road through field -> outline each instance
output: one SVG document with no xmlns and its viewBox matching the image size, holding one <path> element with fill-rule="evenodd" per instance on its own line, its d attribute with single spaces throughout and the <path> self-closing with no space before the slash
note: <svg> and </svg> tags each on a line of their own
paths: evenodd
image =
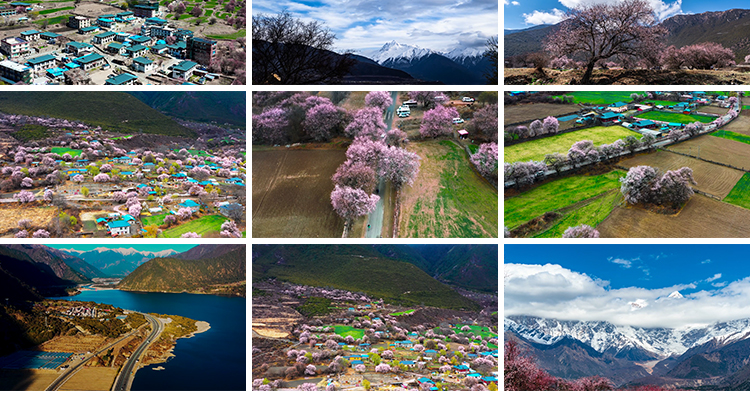
<svg viewBox="0 0 750 394">
<path fill-rule="evenodd" d="M 380 178 L 376 193 L 381 197 L 376 204 L 375 210 L 368 215 L 367 222 L 367 227 L 365 235 L 366 238 L 380 238 L 382 230 L 384 211 L 384 199 L 382 195 L 385 190 L 385 181 Z M 396 91 L 391 92 L 392 100 L 392 104 L 385 110 L 384 119 L 387 129 L 390 129 L 394 119 L 395 110 L 397 103 L 398 92 Z"/>
<path fill-rule="evenodd" d="M 129 391 L 133 381 L 135 373 L 137 370 L 136 366 L 145 350 L 153 343 L 155 339 L 159 337 L 164 329 L 164 325 L 159 319 L 147 314 L 142 314 L 149 322 L 152 328 L 151 332 L 147 338 L 146 338 L 126 361 L 122 367 L 119 374 L 116 379 L 112 391 Z"/>
</svg>

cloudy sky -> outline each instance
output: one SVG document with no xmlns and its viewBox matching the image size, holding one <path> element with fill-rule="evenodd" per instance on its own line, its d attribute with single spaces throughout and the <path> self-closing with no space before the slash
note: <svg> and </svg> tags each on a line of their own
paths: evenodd
<svg viewBox="0 0 750 394">
<path fill-rule="evenodd" d="M 505 29 L 520 29 L 542 24 L 555 24 L 562 20 L 564 13 L 570 9 L 582 5 L 597 3 L 615 3 L 622 0 L 503 0 Z M 691 14 L 709 11 L 721 11 L 736 8 L 746 8 L 740 3 L 727 0 L 714 0 L 710 1 L 700 0 L 647 0 L 652 6 L 662 20 L 678 14 Z"/>
<path fill-rule="evenodd" d="M 337 50 L 351 50 L 357 53 L 368 53 L 380 48 L 386 43 L 394 40 L 402 44 L 409 44 L 440 51 L 449 51 L 458 47 L 470 47 L 483 48 L 488 38 L 498 35 L 498 0 L 492 0 L 345 0 L 252 0 L 252 14 L 274 14 L 286 9 L 294 15 L 306 21 L 314 20 L 321 21 L 336 34 L 337 39 L 335 44 Z"/>
<path fill-rule="evenodd" d="M 504 272 L 504 315 L 527 315 L 567 320 L 608 321 L 614 324 L 647 327 L 682 327 L 750 317 L 750 245 L 506 245 Z M 677 299 L 667 297 L 676 290 L 685 298 Z"/>
</svg>

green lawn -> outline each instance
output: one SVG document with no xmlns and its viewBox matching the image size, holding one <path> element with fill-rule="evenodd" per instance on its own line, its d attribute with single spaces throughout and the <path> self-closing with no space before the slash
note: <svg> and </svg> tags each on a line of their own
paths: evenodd
<svg viewBox="0 0 750 394">
<path fill-rule="evenodd" d="M 563 216 L 560 220 L 544 232 L 534 235 L 535 238 L 561 238 L 564 232 L 570 227 L 586 224 L 595 227 L 604 220 L 621 200 L 621 195 L 618 190 L 613 190 L 608 193 L 604 193 L 597 198 L 580 207 L 577 206 L 570 209 L 562 209 L 561 212 Z"/>
<path fill-rule="evenodd" d="M 656 111 L 645 112 L 647 113 L 638 114 L 636 117 L 644 119 L 657 120 L 659 121 L 685 123 L 683 124 L 691 123 L 698 121 L 704 123 L 710 123 L 716 119 L 715 117 L 706 116 L 700 115 L 687 115 L 679 113 L 672 113 Z"/>
<path fill-rule="evenodd" d="M 166 238 L 178 238 L 183 234 L 189 232 L 195 232 L 201 235 L 211 232 L 219 232 L 222 224 L 227 220 L 225 217 L 218 215 L 207 215 L 164 231 L 161 235 Z"/>
<path fill-rule="evenodd" d="M 473 335 L 478 335 L 484 339 L 488 338 L 497 337 L 498 336 L 490 331 L 489 327 L 483 326 L 469 325 L 470 331 Z M 459 329 L 463 326 L 452 330 L 456 333 L 460 333 L 463 332 Z"/>
<path fill-rule="evenodd" d="M 39 11 L 39 14 L 42 15 L 50 14 L 55 12 L 68 10 L 75 9 L 75 7 L 62 7 L 60 8 L 50 9 Z"/>
<path fill-rule="evenodd" d="M 167 215 L 167 213 L 163 213 L 161 214 L 149 216 L 144 216 L 140 219 L 144 227 L 147 226 L 153 225 L 160 226 L 164 223 L 164 219 Z"/>
<path fill-rule="evenodd" d="M 415 311 L 416 310 L 412 309 L 410 310 L 399 312 L 388 314 L 391 316 L 401 316 L 405 314 L 411 313 Z"/>
<path fill-rule="evenodd" d="M 620 101 L 627 102 L 627 103 L 631 102 L 630 95 L 633 93 L 637 93 L 642 96 L 644 92 L 637 92 L 631 91 L 625 92 L 603 91 L 593 92 L 587 91 L 585 92 L 574 92 L 565 94 L 565 95 L 574 97 L 574 103 L 586 103 L 608 105 Z M 554 96 L 558 98 L 562 96 Z"/>
<path fill-rule="evenodd" d="M 68 153 L 72 156 L 77 156 L 81 154 L 83 150 L 77 149 L 72 149 L 64 147 L 52 147 L 50 150 L 51 153 L 55 153 L 61 155 L 65 155 L 63 154 Z"/>
<path fill-rule="evenodd" d="M 596 146 L 606 143 L 611 143 L 619 139 L 623 139 L 630 135 L 640 138 L 640 134 L 621 126 L 597 126 L 576 131 L 512 145 L 504 148 L 504 162 L 513 162 L 534 160 L 541 161 L 544 159 L 545 155 L 558 152 L 563 153 L 567 153 L 573 143 L 583 140 L 592 140 Z"/>
<path fill-rule="evenodd" d="M 731 140 L 740 142 L 750 144 L 750 136 L 730 131 L 724 130 L 719 130 L 710 134 L 710 135 Z"/>
<path fill-rule="evenodd" d="M 72 15 L 68 14 L 66 15 L 62 15 L 50 18 L 40 19 L 33 22 L 34 23 L 39 25 L 43 25 L 46 20 L 49 26 L 50 25 L 58 24 L 64 21 L 65 21 L 69 20 L 67 19 Z"/>
<path fill-rule="evenodd" d="M 745 173 L 742 177 L 733 188 L 729 194 L 722 201 L 745 208 L 750 209 L 750 173 Z"/>
<path fill-rule="evenodd" d="M 212 155 L 206 151 L 193 149 L 187 149 L 187 150 L 190 154 L 194 156 L 205 157 L 211 157 Z M 174 149 L 175 152 L 180 152 L 178 151 L 182 149 Z"/>
<path fill-rule="evenodd" d="M 676 101 L 672 101 L 656 100 L 647 100 L 643 101 L 645 102 L 656 105 L 662 105 L 666 107 L 678 104 L 680 102 Z"/>
<path fill-rule="evenodd" d="M 350 335 L 355 339 L 361 339 L 364 335 L 364 329 L 357 329 L 350 326 L 336 325 L 332 327 L 334 327 L 334 333 L 340 335 L 345 338 Z"/>
<path fill-rule="evenodd" d="M 750 105 L 742 105 L 742 110 L 745 110 L 750 109 Z"/>
<path fill-rule="evenodd" d="M 119 137 L 111 138 L 113 140 L 117 140 L 131 138 L 134 136 L 132 135 L 126 135 L 128 136 L 123 136 Z"/>
<path fill-rule="evenodd" d="M 208 17 L 209 17 L 213 14 L 213 10 L 211 9 L 205 11 L 205 15 L 203 16 Z"/>
<path fill-rule="evenodd" d="M 620 186 L 619 178 L 625 175 L 625 171 L 617 170 L 604 174 L 591 176 L 579 175 L 562 178 L 541 185 L 523 193 L 518 196 L 509 198 L 504 201 L 504 225 L 511 230 L 547 212 L 560 210 L 573 204 L 601 194 L 609 190 L 616 189 Z"/>
<path fill-rule="evenodd" d="M 233 40 L 242 37 L 246 37 L 246 29 L 242 29 L 234 33 L 225 35 L 208 35 L 207 38 L 218 40 Z M 218 17 L 225 20 L 226 16 L 225 16 L 223 17 Z"/>
</svg>

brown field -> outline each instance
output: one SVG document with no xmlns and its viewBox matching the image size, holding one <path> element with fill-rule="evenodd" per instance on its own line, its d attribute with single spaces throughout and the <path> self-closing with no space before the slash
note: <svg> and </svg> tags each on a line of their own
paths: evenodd
<svg viewBox="0 0 750 394">
<path fill-rule="evenodd" d="M 352 91 L 349 95 L 343 102 L 339 103 L 339 106 L 349 111 L 357 110 L 363 108 L 364 108 L 365 104 L 364 99 L 368 92 L 362 91 Z"/>
<path fill-rule="evenodd" d="M 106 337 L 99 335 L 89 335 L 79 334 L 74 336 L 58 336 L 38 346 L 38 350 L 49 352 L 65 352 L 84 353 L 88 351 L 92 352 L 96 349 L 103 346 L 108 340 Z"/>
<path fill-rule="evenodd" d="M 723 108 L 716 106 L 705 106 L 698 108 L 698 110 L 696 111 L 702 112 L 720 115 L 724 115 L 728 112 L 728 108 Z"/>
<path fill-rule="evenodd" d="M 53 370 L 34 370 L 30 369 L 16 370 L 0 369 L 0 391 L 44 391 L 54 380 L 59 375 L 57 371 Z"/>
<path fill-rule="evenodd" d="M 662 171 L 675 170 L 686 166 L 692 169 L 697 185 L 693 186 L 696 189 L 722 198 L 726 197 L 742 176 L 744 172 L 669 152 L 662 151 L 643 155 L 621 161 L 619 164 L 626 167 L 632 167 L 642 165 L 647 165 L 653 167 L 658 168 Z"/>
<path fill-rule="evenodd" d="M 746 85 L 750 84 L 750 74 L 729 69 L 715 70 L 685 70 L 673 71 L 667 70 L 659 71 L 649 70 L 595 69 L 589 84 L 594 85 Z M 580 83 L 585 70 L 564 70 L 544 69 L 544 75 L 538 75 L 533 68 L 504 68 L 504 84 L 509 85 L 550 84 L 559 85 L 568 85 Z"/>
<path fill-rule="evenodd" d="M 33 227 L 46 227 L 50 221 L 57 213 L 57 209 L 53 207 L 40 207 L 28 208 L 24 207 L 23 209 L 18 208 L 0 209 L 0 234 L 2 234 L 18 228 L 18 221 L 22 219 L 31 219 Z"/>
<path fill-rule="evenodd" d="M 525 121 L 529 121 L 530 122 L 537 119 L 543 119 L 548 116 L 556 116 L 576 111 L 580 109 L 579 105 L 571 104 L 532 103 L 532 104 L 508 105 L 504 107 L 504 123 L 508 124 Z"/>
<path fill-rule="evenodd" d="M 616 207 L 608 217 L 596 227 L 602 237 L 645 238 L 732 238 L 747 237 L 750 232 L 750 210 L 745 209 L 700 195 L 696 194 L 677 215 L 669 215 L 659 214 L 635 207 Z"/>
<path fill-rule="evenodd" d="M 750 144 L 749 144 L 709 135 L 705 135 L 685 142 L 670 146 L 669 149 L 677 152 L 691 154 L 705 159 L 746 169 L 750 169 Z"/>
<path fill-rule="evenodd" d="M 742 110 L 739 117 L 729 123 L 721 128 L 721 129 L 735 132 L 747 135 L 750 135 L 750 110 Z"/>
<path fill-rule="evenodd" d="M 344 221 L 333 211 L 330 201 L 330 194 L 334 187 L 331 177 L 338 167 L 345 159 L 345 150 L 269 150 L 267 151 L 253 151 L 252 156 L 253 169 L 252 178 L 252 192 L 253 196 L 252 209 L 252 237 L 297 237 L 301 238 L 312 237 L 340 237 L 343 230 Z"/>
<path fill-rule="evenodd" d="M 60 389 L 60 391 L 110 391 L 118 372 L 118 368 L 100 367 L 88 367 L 84 367 L 69 379 Z"/>
</svg>

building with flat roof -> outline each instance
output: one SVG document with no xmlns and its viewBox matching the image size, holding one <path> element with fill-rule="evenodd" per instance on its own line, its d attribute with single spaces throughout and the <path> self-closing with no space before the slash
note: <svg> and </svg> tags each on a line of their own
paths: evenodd
<svg viewBox="0 0 750 394">
<path fill-rule="evenodd" d="M 3 6 L 1 6 L 0 9 L 0 16 L 12 16 L 17 14 L 17 12 L 15 8 L 10 8 Z"/>
<path fill-rule="evenodd" d="M 18 82 L 31 83 L 31 73 L 32 69 L 30 67 L 8 60 L 0 61 L 0 76 L 5 79 L 10 81 L 14 83 Z"/>
<path fill-rule="evenodd" d="M 202 38 L 192 37 L 187 40 L 187 57 L 203 65 L 209 66 L 216 55 L 217 41 Z"/>
<path fill-rule="evenodd" d="M 91 26 L 91 21 L 88 17 L 78 16 L 73 15 L 69 17 L 68 22 L 68 26 L 75 29 L 79 29 Z"/>
<path fill-rule="evenodd" d="M 30 47 L 29 42 L 21 38 L 17 37 L 9 37 L 0 41 L 0 50 L 12 59 L 19 57 L 24 54 L 30 51 Z"/>
<path fill-rule="evenodd" d="M 128 73 L 123 73 L 111 78 L 110 78 L 105 81 L 105 85 L 133 85 L 137 78 L 136 76 Z"/>
<path fill-rule="evenodd" d="M 155 16 L 158 10 L 158 5 L 149 5 L 139 4 L 132 7 L 132 9 L 134 16 L 144 18 L 150 18 Z"/>
</svg>

